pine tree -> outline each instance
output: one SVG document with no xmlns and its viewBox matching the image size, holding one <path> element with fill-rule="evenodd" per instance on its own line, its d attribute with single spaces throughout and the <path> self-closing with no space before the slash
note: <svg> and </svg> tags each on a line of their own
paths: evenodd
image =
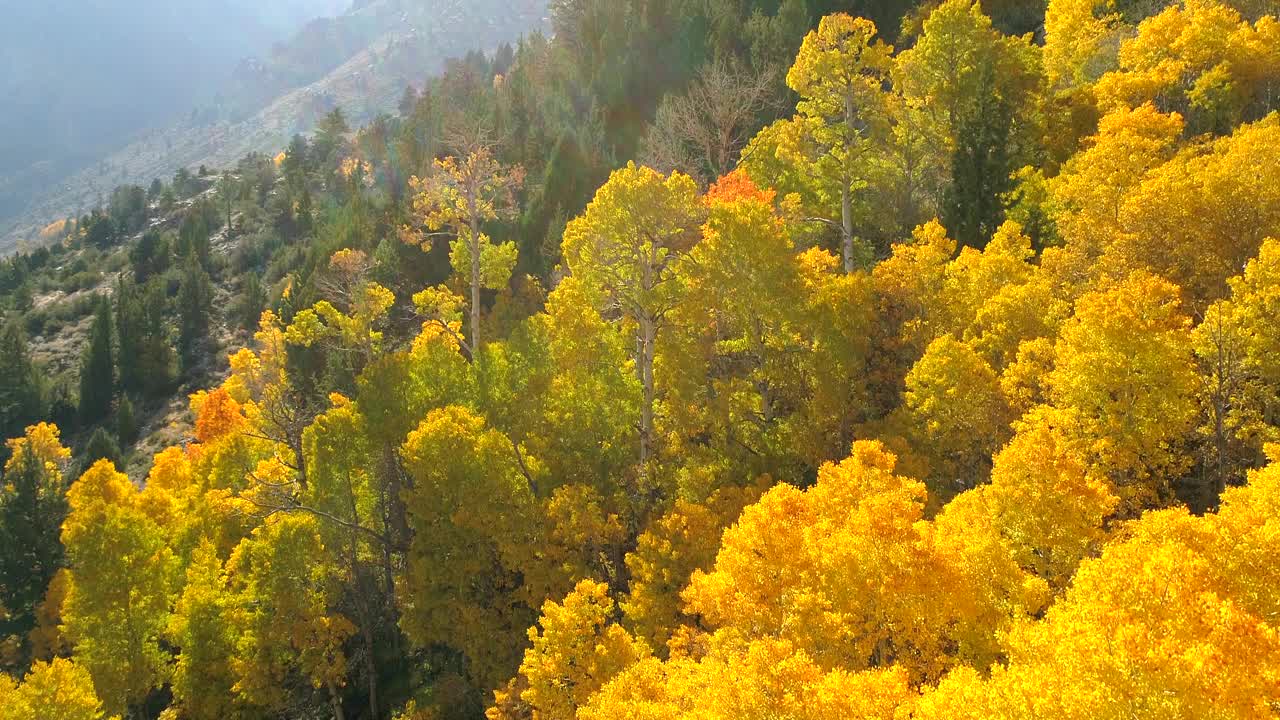
<svg viewBox="0 0 1280 720">
<path fill-rule="evenodd" d="M 208 333 L 210 309 L 212 298 L 212 290 L 209 277 L 194 254 L 188 258 L 185 270 L 177 297 L 179 316 L 179 336 L 178 345 L 181 364 L 184 371 L 188 371 L 198 360 L 196 346 Z"/>
<path fill-rule="evenodd" d="M 979 94 L 974 106 L 960 118 L 956 132 L 956 147 L 952 154 L 952 183 L 947 195 L 944 211 L 945 226 L 962 245 L 983 248 L 1004 219 L 1005 210 L 1003 196 L 1012 189 L 1013 162 L 1009 151 L 1012 111 L 1007 102 L 998 96 L 993 67 L 988 64 L 981 70 L 978 81 Z"/>
<path fill-rule="evenodd" d="M 246 276 L 244 288 L 237 307 L 237 316 L 241 326 L 250 331 L 257 329 L 260 317 L 267 304 L 267 295 L 257 274 L 250 271 Z"/>
<path fill-rule="evenodd" d="M 115 382 L 112 343 L 112 324 L 110 304 L 105 298 L 99 301 L 90 333 L 90 344 L 82 359 L 80 371 L 80 418 L 83 423 L 95 423 L 109 414 L 115 391 Z"/>
<path fill-rule="evenodd" d="M 63 563 L 63 548 L 59 539 L 60 528 L 67 511 L 62 469 L 71 453 L 60 444 L 58 427 L 43 423 L 28 428 L 25 436 L 9 441 L 8 448 L 12 456 L 4 466 L 3 481 L 0 485 L 0 602 L 7 612 L 0 620 L 0 636 L 24 634 L 35 625 L 35 607 L 43 599 L 48 582 Z"/>
<path fill-rule="evenodd" d="M 144 321 L 143 350 L 140 364 L 144 381 L 143 392 L 153 397 L 165 394 L 171 389 L 175 372 L 175 351 L 169 336 L 167 319 L 168 313 L 168 302 L 163 281 L 159 278 L 154 278 L 147 286 L 142 297 Z"/>
<path fill-rule="evenodd" d="M 4 326 L 0 333 L 0 383 L 0 437 L 5 438 L 17 437 L 23 429 L 43 414 L 44 406 L 41 379 L 30 357 L 25 334 L 18 323 L 14 322 Z"/>
<path fill-rule="evenodd" d="M 143 388 L 145 381 L 142 364 L 144 357 L 144 314 L 138 286 L 122 276 L 118 281 L 115 296 L 115 314 L 118 345 L 118 375 L 121 388 L 126 391 L 137 391 Z"/>
<path fill-rule="evenodd" d="M 139 438 L 139 430 L 132 402 L 127 395 L 121 397 L 116 418 L 117 426 L 117 436 L 124 445 L 132 445 Z"/>
<path fill-rule="evenodd" d="M 122 466 L 123 455 L 119 442 L 116 437 L 106 430 L 100 427 L 94 431 L 83 451 L 82 467 L 88 468 L 100 460 L 107 460 L 117 467 Z"/>
</svg>

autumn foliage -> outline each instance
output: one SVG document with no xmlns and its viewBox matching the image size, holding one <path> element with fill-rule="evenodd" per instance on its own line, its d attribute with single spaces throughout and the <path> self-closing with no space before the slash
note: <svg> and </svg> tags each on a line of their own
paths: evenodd
<svg viewBox="0 0 1280 720">
<path fill-rule="evenodd" d="M 58 428 L 40 423 L 10 442 L 0 501 L 6 543 L 43 541 L 56 552 L 29 558 L 31 585 L 3 567 L 1 719 L 344 717 L 518 720 L 1120 719 L 1273 719 L 1280 710 L 1280 230 L 1280 21 L 1249 3 L 1183 0 L 1137 20 L 1131 3 L 1049 0 L 1042 39 L 1004 34 L 973 0 L 932 3 L 897 51 L 870 20 L 833 13 L 804 38 L 786 82 L 801 100 L 747 146 L 740 167 L 705 187 L 687 174 L 625 163 L 564 224 L 561 266 L 547 287 L 515 273 L 522 248 L 498 241 L 526 183 L 523 171 L 483 147 L 435 161 L 430 177 L 413 179 L 408 213 L 385 231 L 424 249 L 448 237 L 451 279 L 424 289 L 377 276 L 362 249 L 338 248 L 311 289 L 284 292 L 218 387 L 190 395 L 190 436 L 157 454 L 144 478 L 99 460 L 71 479 Z"/>
</svg>

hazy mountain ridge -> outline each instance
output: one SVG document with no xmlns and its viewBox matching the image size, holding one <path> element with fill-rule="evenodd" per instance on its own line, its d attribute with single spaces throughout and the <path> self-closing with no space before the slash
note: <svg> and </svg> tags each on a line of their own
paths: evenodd
<svg viewBox="0 0 1280 720">
<path fill-rule="evenodd" d="M 179 109 L 183 119 L 138 138 L 134 142 L 68 177 L 48 172 L 48 189 L 36 192 L 26 208 L 8 214 L 0 201 L 0 252 L 9 250 L 53 220 L 94 207 L 120 183 L 148 183 L 152 178 L 170 176 L 179 166 L 229 165 L 250 151 L 278 151 L 294 133 L 308 131 L 323 114 L 340 105 L 356 124 L 395 107 L 405 87 L 439 70 L 447 59 L 476 49 L 489 50 L 544 25 L 546 0 L 371 0 L 357 3 L 338 17 L 316 19 L 261 58 L 241 60 L 213 102 Z M 15 191 L 15 186 L 32 178 L 0 175 L 0 198 Z M 314 3 L 338 0 L 309 0 Z"/>
<path fill-rule="evenodd" d="M 115 149 L 147 129 L 169 123 L 209 97 L 227 80 L 241 57 L 268 52 L 272 44 L 290 36 L 310 18 L 339 11 L 350 0 L 179 0 L 118 3 L 101 0 L 52 0 L 7 8 L 0 28 L 0 97 L 5 98 L 6 112 L 0 116 L 0 222 L 58 179 Z"/>
</svg>

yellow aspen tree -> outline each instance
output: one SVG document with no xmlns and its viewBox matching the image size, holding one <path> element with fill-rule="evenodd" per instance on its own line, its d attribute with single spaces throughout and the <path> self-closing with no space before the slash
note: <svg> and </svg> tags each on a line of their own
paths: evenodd
<svg viewBox="0 0 1280 720">
<path fill-rule="evenodd" d="M 1044 64 L 1047 77 L 1053 88 L 1069 88 L 1089 86 L 1117 63 L 1122 18 L 1114 9 L 1114 0 L 1048 0 L 1044 21 Z"/>
<path fill-rule="evenodd" d="M 694 626 L 696 620 L 683 612 L 680 596 L 695 570 L 709 571 L 713 566 L 720 543 L 721 532 L 736 520 L 744 506 L 758 498 L 760 492 L 753 488 L 721 488 L 704 505 L 678 499 L 671 510 L 656 520 L 638 537 L 636 549 L 627 554 L 625 562 L 631 578 L 629 593 L 619 604 L 629 627 L 660 654 L 665 655 L 664 649 L 682 625 Z"/>
<path fill-rule="evenodd" d="M 1265 445 L 1280 441 L 1280 429 L 1273 420 L 1277 401 L 1275 388 L 1280 387 L 1280 364 L 1275 359 L 1280 340 L 1273 319 L 1280 306 L 1280 243 L 1270 238 L 1263 243 L 1258 256 L 1247 265 L 1243 274 L 1230 280 L 1232 296 L 1210 306 L 1193 334 L 1194 349 L 1200 369 L 1199 395 L 1202 409 L 1202 423 L 1199 431 L 1204 440 L 1202 455 L 1212 483 L 1205 501 L 1211 503 L 1226 487 L 1242 482 L 1247 470 L 1262 464 Z"/>
<path fill-rule="evenodd" d="M 934 220 L 914 230 L 911 241 L 893 245 L 890 257 L 877 264 L 871 274 L 877 323 L 874 350 L 876 376 L 871 378 L 876 396 L 872 399 L 887 410 L 896 404 L 905 376 L 932 341 L 949 331 L 948 312 L 944 302 L 947 268 L 956 253 L 956 242 L 948 237 L 940 222 Z"/>
<path fill-rule="evenodd" d="M 647 720 L 677 719 L 729 720 L 745 717 L 765 717 L 780 720 L 814 720 L 837 717 L 889 720 L 907 715 L 916 696 L 902 667 L 851 673 L 842 669 L 828 670 L 801 649 L 786 640 L 762 639 L 749 642 L 717 637 L 703 657 L 676 657 L 664 663 L 652 659 L 639 662 L 607 684 L 579 713 L 581 720 L 606 720 L 620 716 Z"/>
<path fill-rule="evenodd" d="M 334 610 L 338 594 L 337 572 L 328 549 L 324 547 L 315 518 L 304 514 L 277 514 L 268 519 L 237 547 L 226 564 L 232 605 L 228 615 L 231 626 L 239 631 L 229 665 L 235 680 L 232 690 L 240 701 L 272 712 L 285 707 L 289 698 L 286 680 L 293 676 L 328 694 L 336 718 L 342 720 L 340 688 L 346 683 L 347 661 L 343 646 L 356 629 L 346 617 Z M 201 571 L 212 572 L 212 563 Z"/>
<path fill-rule="evenodd" d="M 1066 323 L 1055 347 L 1055 366 L 1048 380 L 1051 405 L 1067 413 L 1069 432 L 1090 462 L 1090 471 L 1110 481 L 1125 501 L 1127 513 L 1170 501 L 1173 483 L 1189 468 L 1190 460 L 1186 447 L 1197 413 L 1195 397 L 1196 375 L 1191 346 L 1191 321 L 1182 313 L 1180 289 L 1161 278 L 1137 272 L 1120 284 L 1085 295 L 1077 302 L 1075 316 Z"/>
<path fill-rule="evenodd" d="M 1048 182 L 1059 231 L 1066 243 L 1065 247 L 1045 250 L 1043 265 L 1064 286 L 1076 294 L 1097 276 L 1094 265 L 1122 230 L 1121 212 L 1128 197 L 1148 173 L 1174 156 L 1184 127 L 1181 115 L 1160 113 L 1153 105 L 1145 104 L 1133 109 L 1119 109 L 1101 118 L 1096 134 L 1085 140 L 1086 147 L 1065 163 L 1060 174 Z"/>
<path fill-rule="evenodd" d="M 639 424 L 639 469 L 641 485 L 648 483 L 655 454 L 654 416 L 658 390 L 653 367 L 658 336 L 681 297 L 676 278 L 682 259 L 697 242 L 704 212 L 694 180 L 676 171 L 669 176 L 632 164 L 614 172 L 589 205 L 584 214 L 570 222 L 564 234 L 563 253 L 570 272 L 594 290 L 602 312 L 617 315 L 633 324 L 636 337 L 635 365 L 642 391 Z M 637 487 L 634 492 L 638 496 L 653 492 L 653 488 Z"/>
<path fill-rule="evenodd" d="M 707 193 L 708 219 L 702 230 L 703 238 L 690 254 L 687 274 L 688 296 L 673 316 L 673 330 L 660 347 L 657 361 L 669 379 L 667 434 L 682 441 L 672 452 L 687 457 L 698 454 L 701 438 L 714 437 L 718 453 L 737 466 L 751 467 L 748 473 L 773 472 L 772 462 L 785 462 L 787 451 L 777 437 L 787 414 L 779 409 L 796 406 L 808 381 L 800 363 L 808 348 L 798 323 L 805 300 L 801 269 L 784 223 L 774 207 L 774 192 L 759 189 L 741 169 L 716 182 Z M 724 368 L 708 379 L 709 367 Z M 749 294 L 741 291 L 744 286 L 754 288 Z"/>
<path fill-rule="evenodd" d="M 748 637 L 775 637 L 791 641 L 822 667 L 856 670 L 900 664 L 916 679 L 936 678 L 957 659 L 948 654 L 956 638 L 950 633 L 973 607 L 974 598 L 960 568 L 935 546 L 933 531 L 923 521 L 925 494 L 924 484 L 895 475 L 896 458 L 876 442 L 857 442 L 847 460 L 821 468 L 816 486 L 805 492 L 788 485 L 778 485 L 745 510 L 736 525 L 727 530 L 712 572 L 696 572 L 684 595 L 688 612 L 700 614 L 708 626 Z"/>
<path fill-rule="evenodd" d="M 170 656 L 163 642 L 178 577 L 175 557 L 166 544 L 166 533 L 140 508 L 139 493 L 131 481 L 104 459 L 90 468 L 68 491 L 70 511 L 61 531 L 70 569 L 70 585 L 63 609 L 63 628 L 74 649 L 76 661 L 92 674 L 94 686 L 108 711 L 123 714 L 145 701 L 151 692 L 168 681 Z"/>
<path fill-rule="evenodd" d="M 944 502 L 958 492 L 984 483 L 990 474 L 992 456 L 1012 434 L 1010 427 L 1012 418 L 995 372 L 970 346 L 947 334 L 931 343 L 920 360 L 907 375 L 904 405 L 913 436 L 917 437 L 917 447 L 930 461 L 931 486 Z"/>
<path fill-rule="evenodd" d="M 1261 121 L 1237 128 L 1231 135 L 1206 144 L 1193 145 L 1147 175 L 1143 182 L 1126 196 L 1119 215 L 1121 231 L 1103 261 L 1113 268 L 1146 269 L 1179 284 L 1187 293 L 1188 306 L 1198 311 L 1227 294 L 1228 279 L 1239 273 L 1268 237 L 1280 236 L 1280 151 L 1280 117 L 1273 115 Z"/>
<path fill-rule="evenodd" d="M 616 620 L 615 606 L 605 584 L 584 580 L 560 603 L 546 601 L 538 625 L 530 629 L 528 634 L 532 647 L 526 650 L 520 671 L 529 685 L 521 693 L 522 700 L 530 706 L 533 720 L 572 720 L 577 717 L 577 709 L 586 703 L 596 691 L 621 671 L 650 654 L 645 643 L 632 637 Z"/>
<path fill-rule="evenodd" d="M 1118 503 L 1107 481 L 1090 475 L 1084 458 L 1078 457 L 1069 438 L 1065 436 L 1062 421 L 1052 408 L 1039 407 L 1017 423 L 1018 430 L 1010 442 L 995 456 L 990 483 L 956 499 L 944 509 L 938 523 L 945 524 L 944 517 L 952 514 L 965 515 L 964 505 L 972 505 L 981 519 L 1001 536 L 1018 566 L 1045 580 L 1056 593 L 1065 589 L 1082 559 L 1095 556 L 1107 539 L 1106 524 Z M 962 538 L 965 524 L 956 524 Z"/>
<path fill-rule="evenodd" d="M 1182 508 L 1151 512 L 1126 528 L 1125 538 L 1108 546 L 1099 558 L 1083 563 L 1066 595 L 1039 622 L 1029 623 L 1010 634 L 1008 664 L 984 679 L 973 671 L 955 671 L 918 702 L 913 718 L 1064 718 L 1068 720 L 1118 716 L 1235 719 L 1268 717 L 1280 697 L 1280 636 L 1270 621 L 1280 604 L 1274 589 L 1277 578 L 1275 563 L 1264 559 L 1277 551 L 1273 516 L 1280 500 L 1280 474 L 1274 465 L 1252 474 L 1249 487 L 1228 490 L 1218 514 L 1195 518 Z"/>
<path fill-rule="evenodd" d="M 1020 418 L 1033 408 L 1048 402 L 1048 381 L 1054 362 L 1056 338 L 1041 337 L 1020 343 L 1014 360 L 1001 372 L 1000 383 L 1002 391 L 1014 417 Z"/>
<path fill-rule="evenodd" d="M 545 311 L 529 319 L 523 334 L 505 346 L 529 365 L 526 391 L 512 396 L 504 408 L 495 412 L 527 456 L 537 458 L 543 469 L 537 474 L 538 495 L 545 500 L 560 484 L 594 489 L 613 513 L 621 509 L 618 503 L 627 488 L 626 475 L 634 465 L 642 392 L 626 330 L 601 316 L 599 296 L 577 277 L 567 277 L 549 295 Z M 565 586 L 557 596 L 570 590 Z"/>
<path fill-rule="evenodd" d="M 523 474 L 509 438 L 487 425 L 485 419 L 462 407 L 452 406 L 432 411 L 409 436 L 401 450 L 404 466 L 415 483 L 405 496 L 412 536 L 403 576 L 396 582 L 402 628 L 410 640 L 421 647 L 441 643 L 467 656 L 467 673 L 478 687 L 493 689 L 516 671 L 523 646 L 510 640 L 535 622 L 536 613 L 522 595 L 518 575 L 529 552 L 537 547 L 533 518 L 536 509 L 527 477 Z"/>
<path fill-rule="evenodd" d="M 409 182 L 413 194 L 413 211 L 418 222 L 426 228 L 428 236 L 407 227 L 402 237 L 429 250 L 432 235 L 444 232 L 453 237 L 450 256 L 451 265 L 469 291 L 468 307 L 470 318 L 468 345 L 474 357 L 482 346 L 481 327 L 481 290 L 503 288 L 509 280 L 517 258 L 515 243 L 495 244 L 483 230 L 484 224 L 512 215 L 516 208 L 516 194 L 525 181 L 523 168 L 503 166 L 494 156 L 492 148 L 481 145 L 470 149 L 461 157 L 450 156 L 436 161 L 433 174 L 423 179 L 414 176 Z"/>
<path fill-rule="evenodd" d="M 875 326 L 875 300 L 873 279 L 867 272 L 843 273 L 837 257 L 820 248 L 811 248 L 798 256 L 805 300 L 796 325 L 806 350 L 799 357 L 798 386 L 794 393 L 798 410 L 788 420 L 782 437 L 795 454 L 813 468 L 844 455 L 853 437 L 855 425 L 869 414 L 871 375 L 872 336 Z M 784 472 L 769 467 L 768 472 Z"/>
<path fill-rule="evenodd" d="M 839 203 L 838 222 L 827 220 L 839 230 L 844 271 L 850 273 L 867 263 L 870 248 L 858 246 L 855 224 L 863 204 L 855 196 L 866 187 L 874 162 L 872 155 L 883 141 L 888 128 L 885 86 L 891 66 L 893 48 L 878 39 L 875 23 L 840 12 L 822 18 L 818 27 L 805 37 L 795 62 L 787 76 L 787 85 L 802 98 L 797 106 L 797 126 L 802 129 L 813 152 L 802 165 L 821 178 L 831 205 Z"/>
<path fill-rule="evenodd" d="M 232 623 L 232 610 L 235 597 L 229 590 L 223 571 L 223 565 L 212 543 L 205 542 L 196 548 L 186 572 L 185 587 L 175 606 L 167 634 L 180 650 L 173 672 L 171 685 L 176 706 L 181 708 L 183 716 L 198 720 L 212 720 L 235 716 L 243 709 L 234 690 L 236 679 L 232 665 L 236 649 L 237 629 Z"/>
<path fill-rule="evenodd" d="M 38 661 L 18 684 L 6 675 L 0 675 L 0 720 L 29 720 L 36 718 L 43 720 L 117 720 L 114 715 L 109 718 L 96 694 L 92 678 L 87 670 L 73 661 L 59 658 L 47 663 Z"/>
<path fill-rule="evenodd" d="M 48 662 L 56 657 L 63 657 L 69 655 L 71 649 L 61 628 L 63 608 L 70 583 L 70 574 L 66 568 L 61 568 L 54 575 L 49 584 L 44 598 L 36 609 L 36 625 L 28 635 L 33 660 Z"/>
<path fill-rule="evenodd" d="M 1188 114 L 1195 131 L 1225 132 L 1243 120 L 1255 119 L 1270 109 L 1270 98 L 1280 77 L 1280 28 L 1274 15 L 1267 15 L 1251 25 L 1232 5 L 1214 0 L 1189 0 L 1169 6 L 1138 24 L 1136 35 L 1121 44 L 1118 68 L 1100 78 L 1095 89 L 1104 108 L 1133 107 L 1149 101 Z"/>
</svg>

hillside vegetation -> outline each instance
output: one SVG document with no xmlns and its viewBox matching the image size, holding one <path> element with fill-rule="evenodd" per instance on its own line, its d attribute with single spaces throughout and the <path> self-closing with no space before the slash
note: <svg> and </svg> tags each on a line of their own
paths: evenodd
<svg viewBox="0 0 1280 720">
<path fill-rule="evenodd" d="M 0 264 L 7 323 L 0 337 L 0 429 L 10 435 L 0 497 L 0 720 L 52 715 L 60 720 L 266 718 L 564 720 L 1261 719 L 1280 708 L 1280 113 L 1280 9 L 1270 2 L 928 2 L 563 0 L 552 4 L 553 34 L 465 57 L 358 131 L 336 110 L 282 151 L 146 187 L 121 186 L 102 209 L 46 229 L 49 245 Z"/>
</svg>

